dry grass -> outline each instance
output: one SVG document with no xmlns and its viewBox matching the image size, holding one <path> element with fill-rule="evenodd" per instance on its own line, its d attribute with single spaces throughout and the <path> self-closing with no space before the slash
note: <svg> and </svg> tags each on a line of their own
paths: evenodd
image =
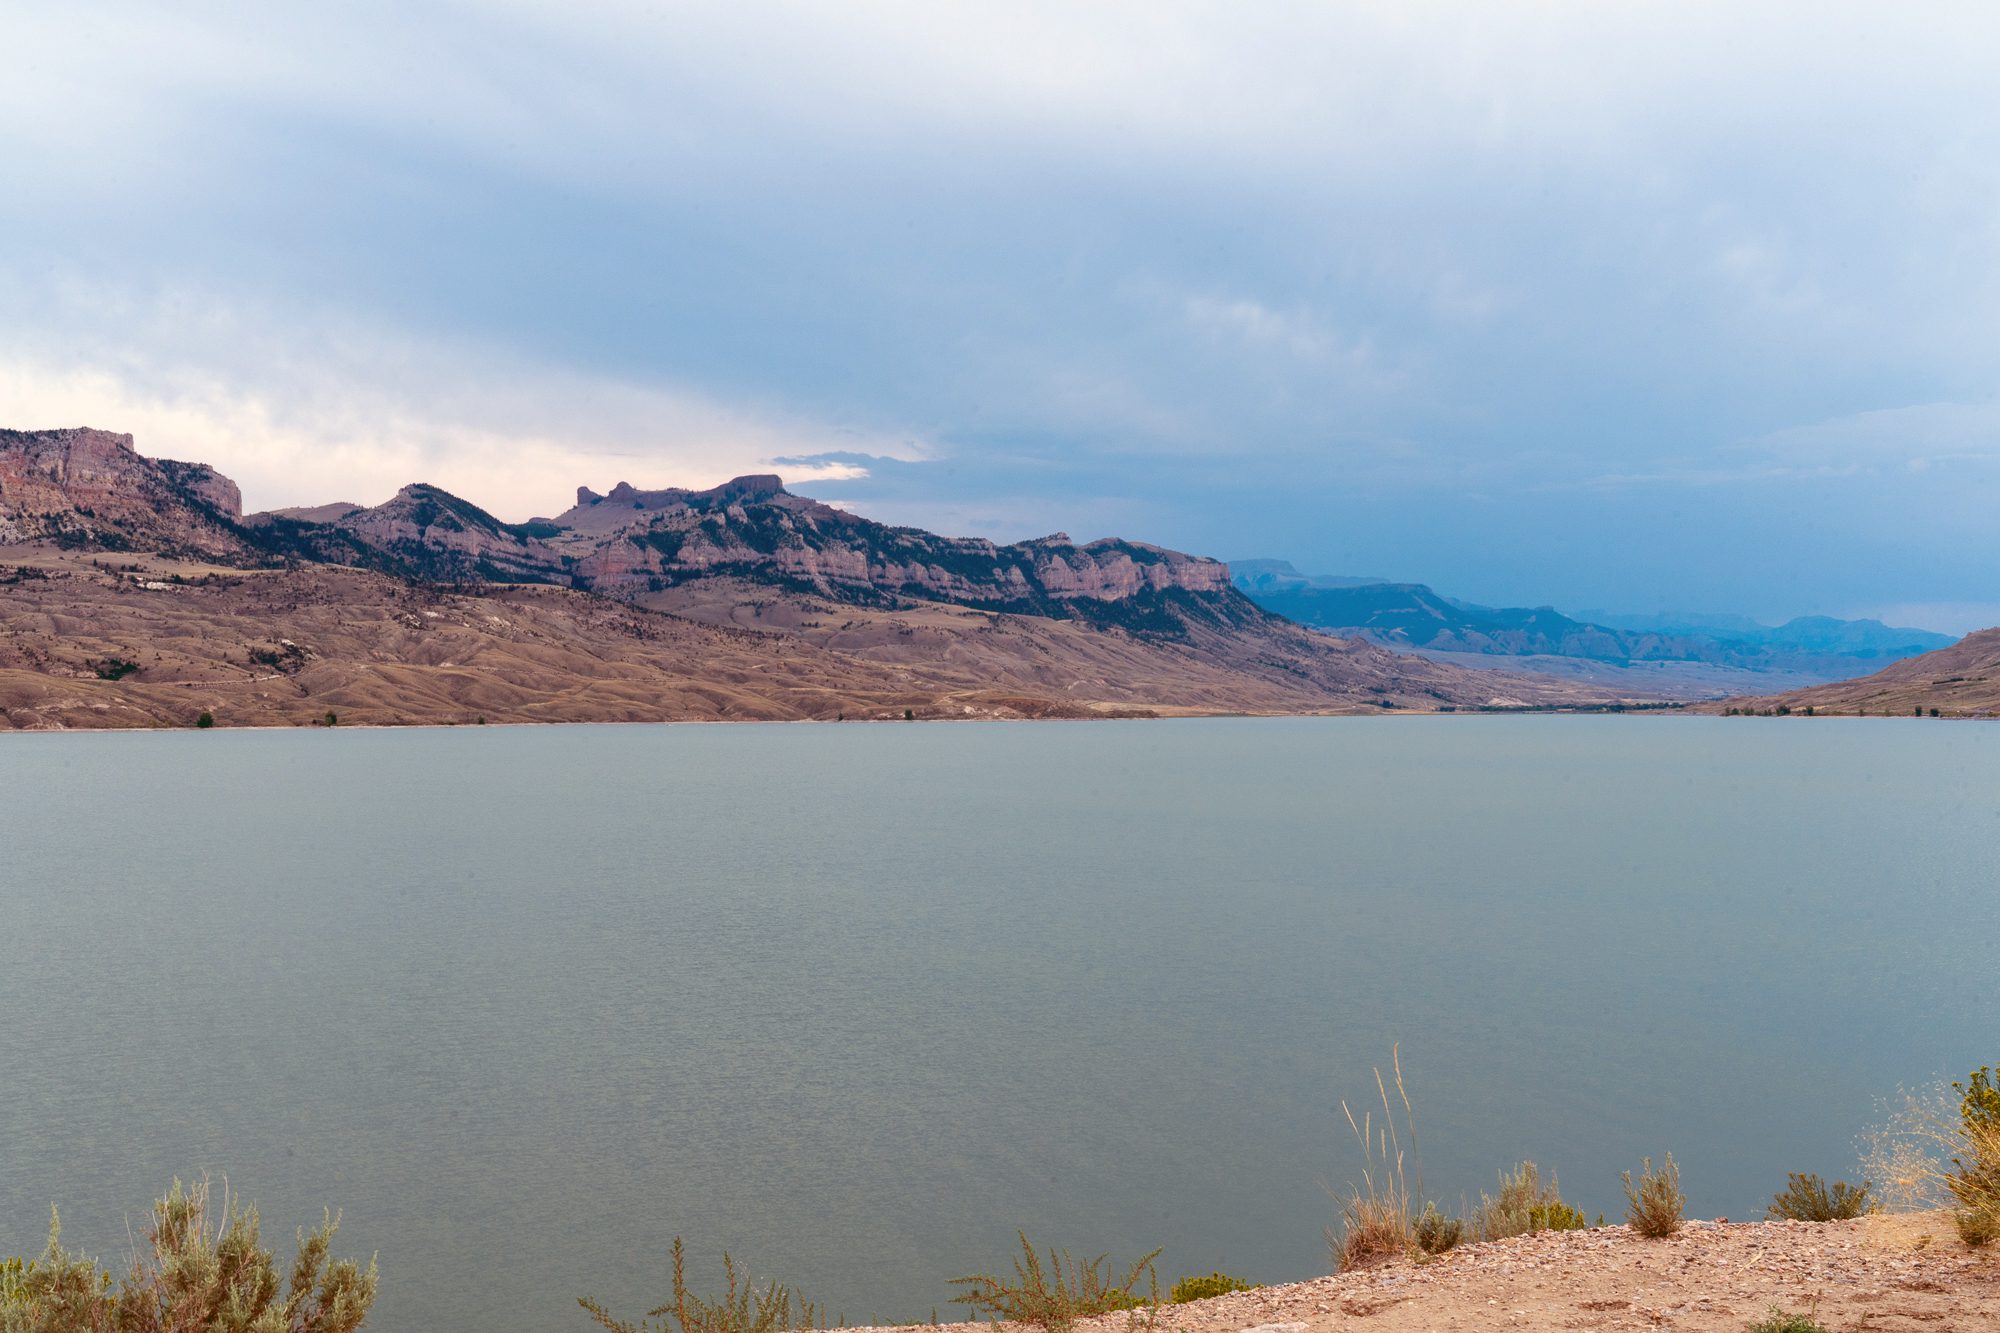
<svg viewBox="0 0 2000 1333">
<path fill-rule="evenodd" d="M 1150 1327 L 1160 1302 L 1155 1261 L 1161 1251 L 1156 1249 L 1133 1264 L 1121 1281 L 1111 1281 L 1105 1255 L 1089 1261 L 1078 1261 L 1065 1251 L 1051 1250 L 1047 1267 L 1023 1231 L 1017 1233 L 1022 1255 L 1014 1261 L 1015 1274 L 1012 1282 L 986 1273 L 951 1279 L 963 1289 L 954 1300 L 999 1318 L 1062 1333 L 1080 1319 L 1118 1311 L 1131 1311 L 1135 1327 Z M 1147 1295 L 1138 1295 L 1140 1279 L 1147 1280 Z"/>
<path fill-rule="evenodd" d="M 579 1303 L 598 1325 L 615 1333 L 670 1333 L 676 1325 L 681 1333 L 779 1333 L 823 1327 L 823 1320 L 815 1304 L 797 1300 L 790 1289 L 773 1281 L 759 1291 L 737 1267 L 731 1255 L 724 1253 L 725 1292 L 722 1298 L 711 1303 L 694 1294 L 686 1284 L 684 1242 L 677 1235 L 671 1248 L 672 1301 L 652 1310 L 637 1324 L 613 1318 L 597 1301 L 579 1297 Z"/>
<path fill-rule="evenodd" d="M 1400 1068 L 1400 1050 L 1392 1046 L 1393 1081 L 1401 1104 L 1409 1145 L 1407 1158 L 1387 1089 L 1389 1085 L 1378 1066 L 1374 1071 L 1382 1113 L 1379 1124 L 1371 1107 L 1358 1120 L 1344 1099 L 1341 1108 L 1363 1152 L 1360 1185 L 1351 1185 L 1341 1204 L 1341 1231 L 1327 1230 L 1328 1241 L 1337 1270 L 1344 1271 L 1418 1252 L 1416 1201 L 1423 1195 L 1413 1111 Z"/>
<path fill-rule="evenodd" d="M 1629 1171 L 1621 1176 L 1628 1203 L 1627 1218 L 1634 1231 L 1643 1236 L 1658 1239 L 1673 1235 L 1680 1228 L 1686 1199 L 1680 1188 L 1678 1168 L 1669 1152 L 1661 1168 L 1655 1172 L 1650 1158 L 1646 1158 L 1637 1182 Z"/>
<path fill-rule="evenodd" d="M 1939 1084 L 1914 1092 L 1903 1092 L 1884 1122 L 1865 1137 L 1864 1164 L 1870 1175 L 1882 1181 L 1881 1195 L 1888 1210 L 1901 1212 L 1950 1207 L 1958 1213 L 1960 1233 L 1973 1245 L 2000 1238 L 2000 1117 L 1968 1108 L 1977 1104 L 1965 1095 L 1964 1086 Z"/>
</svg>

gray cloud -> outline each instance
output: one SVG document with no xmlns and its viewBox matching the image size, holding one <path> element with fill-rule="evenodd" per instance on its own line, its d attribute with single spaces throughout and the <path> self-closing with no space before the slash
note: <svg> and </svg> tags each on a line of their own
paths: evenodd
<svg viewBox="0 0 2000 1333">
<path fill-rule="evenodd" d="M 508 512 L 621 467 L 636 481 L 702 480 L 777 458 L 868 456 L 869 476 L 814 484 L 901 520 L 1019 535 L 1061 526 L 1429 579 L 1470 597 L 1607 605 L 1696 604 L 1762 613 L 1990 601 L 2000 563 L 1985 535 L 1991 404 L 2000 390 L 2000 17 L 1985 6 L 1653 5 L 1247 7 L 1194 4 L 586 4 L 151 7 L 112 1 L 89 9 L 28 2 L 0 14 L 0 43 L 22 56 L 0 92 L 0 149 L 16 187 L 0 197 L 0 293 L 19 317 L 0 335 L 0 411 L 14 425 L 66 411 L 211 456 L 271 503 L 324 499 L 346 471 L 377 490 L 417 472 Z"/>
</svg>

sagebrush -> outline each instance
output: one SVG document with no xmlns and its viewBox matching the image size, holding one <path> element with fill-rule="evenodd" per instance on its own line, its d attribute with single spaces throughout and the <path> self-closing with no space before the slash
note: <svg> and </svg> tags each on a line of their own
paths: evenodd
<svg viewBox="0 0 2000 1333">
<path fill-rule="evenodd" d="M 1066 1251 L 1050 1249 L 1047 1266 L 1024 1232 L 1017 1232 L 1022 1255 L 1014 1260 L 1014 1278 L 1010 1281 L 992 1274 L 977 1274 L 951 1279 L 961 1290 L 951 1299 L 1002 1320 L 1029 1324 L 1058 1333 L 1071 1327 L 1076 1320 L 1113 1312 L 1155 1309 L 1160 1305 L 1155 1262 L 1161 1251 L 1157 1248 L 1134 1263 L 1121 1279 L 1113 1280 L 1104 1255 L 1088 1261 L 1075 1259 Z M 1146 1295 L 1139 1295 L 1140 1280 L 1146 1280 Z"/>
<path fill-rule="evenodd" d="M 1590 1224 L 1583 1213 L 1561 1200 L 1558 1178 L 1552 1172 L 1546 1185 L 1542 1182 L 1536 1162 L 1523 1161 L 1512 1173 L 1502 1172 L 1499 1178 L 1500 1194 L 1496 1197 L 1482 1194 L 1481 1203 L 1472 1218 L 1472 1230 L 1479 1240 L 1496 1240 L 1546 1230 L 1560 1231 L 1586 1229 Z"/>
<path fill-rule="evenodd" d="M 320 1228 L 298 1234 L 298 1251 L 286 1279 L 261 1241 L 258 1211 L 225 1198 L 215 1207 L 207 1180 L 186 1188 L 177 1179 L 167 1196 L 157 1201 L 141 1249 L 121 1278 L 64 1249 L 60 1240 L 60 1218 L 53 1214 L 47 1247 L 38 1259 L 0 1264 L 0 1333 L 351 1333 L 362 1326 L 377 1294 L 377 1267 L 329 1257 L 339 1217 L 326 1213 Z"/>
<path fill-rule="evenodd" d="M 1776 1195 L 1767 1210 L 1768 1218 L 1810 1222 L 1822 1222 L 1853 1219 L 1874 1210 L 1869 1198 L 1873 1182 L 1865 1180 L 1858 1187 L 1837 1179 L 1830 1187 L 1815 1173 L 1788 1173 L 1788 1188 Z"/>
<path fill-rule="evenodd" d="M 1807 1315 L 1786 1312 L 1779 1307 L 1772 1306 L 1767 1318 L 1748 1327 L 1747 1333 L 1831 1333 L 1825 1327 Z"/>
<path fill-rule="evenodd" d="M 1667 1153 L 1661 1169 L 1654 1171 L 1651 1158 L 1646 1158 L 1636 1182 L 1631 1172 L 1623 1172 L 1623 1185 L 1628 1203 L 1627 1220 L 1637 1234 L 1651 1238 L 1662 1238 L 1673 1235 L 1680 1227 L 1686 1199 L 1680 1188 L 1680 1175 L 1672 1154 Z"/>
<path fill-rule="evenodd" d="M 1425 1255 L 1442 1254 L 1456 1247 L 1464 1239 L 1465 1225 L 1462 1220 L 1442 1213 L 1434 1203 L 1427 1203 L 1424 1210 L 1412 1225 L 1412 1237 L 1418 1250 Z"/>
<path fill-rule="evenodd" d="M 711 1302 L 693 1293 L 686 1281 L 684 1240 L 676 1235 L 670 1251 L 672 1300 L 650 1311 L 637 1323 L 617 1319 L 595 1300 L 579 1296 L 578 1303 L 599 1326 L 617 1333 L 688 1333 L 786 1333 L 823 1327 L 820 1311 L 814 1303 L 799 1300 L 788 1287 L 773 1281 L 758 1290 L 726 1251 L 723 1257 L 725 1289 L 721 1299 Z"/>
</svg>

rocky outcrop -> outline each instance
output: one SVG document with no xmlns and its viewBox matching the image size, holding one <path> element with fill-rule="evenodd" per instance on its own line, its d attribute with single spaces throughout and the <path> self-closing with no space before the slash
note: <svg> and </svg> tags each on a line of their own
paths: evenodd
<svg viewBox="0 0 2000 1333">
<path fill-rule="evenodd" d="M 408 576 L 442 582 L 485 582 L 570 584 L 569 561 L 540 538 L 537 525 L 507 524 L 476 506 L 432 485 L 418 483 L 407 486 L 382 505 L 350 511 L 329 519 L 322 525 L 387 558 L 387 566 Z"/>
<path fill-rule="evenodd" d="M 775 475 L 742 476 L 708 491 L 643 491 L 622 482 L 605 496 L 582 487 L 578 506 L 551 521 L 560 530 L 551 543 L 576 557 L 572 570 L 579 584 L 626 597 L 721 573 L 810 590 L 833 598 L 874 604 L 901 599 L 949 602 L 978 608 L 1109 621 L 1154 620 L 1166 599 L 1238 620 L 1257 612 L 1232 586 L 1226 564 L 1114 538 L 1079 546 L 1063 534 L 1010 545 L 883 525 L 786 491 Z"/>
<path fill-rule="evenodd" d="M 146 459 L 135 452 L 131 435 L 84 428 L 39 431 L 0 431 L 0 542 L 47 540 L 68 546 L 192 553 L 215 557 L 241 557 L 249 548 L 235 524 L 241 516 L 241 497 L 236 485 L 204 464 Z"/>
</svg>

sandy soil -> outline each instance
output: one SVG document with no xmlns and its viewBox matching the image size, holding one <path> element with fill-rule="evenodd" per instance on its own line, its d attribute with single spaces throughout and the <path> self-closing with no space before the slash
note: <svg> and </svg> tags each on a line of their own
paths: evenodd
<svg viewBox="0 0 2000 1333">
<path fill-rule="evenodd" d="M 1310 1333 L 1349 1329 L 1381 1333 L 1472 1333 L 1476 1330 L 1675 1330 L 1681 1333 L 1741 1333 L 1776 1307 L 1811 1316 L 1834 1333 L 1892 1333 L 1903 1330 L 1949 1333 L 2000 1330 L 2000 1252 L 1969 1251 L 1957 1238 L 1948 1214 L 1928 1213 L 1824 1224 L 1693 1222 L 1666 1240 L 1645 1240 L 1623 1226 L 1529 1236 L 1463 1248 L 1421 1265 L 1401 1263 L 1166 1308 L 1158 1318 L 1160 1333 Z M 1125 1333 L 1132 1321 L 1123 1315 L 1084 1322 L 1082 1333 Z"/>
</svg>

